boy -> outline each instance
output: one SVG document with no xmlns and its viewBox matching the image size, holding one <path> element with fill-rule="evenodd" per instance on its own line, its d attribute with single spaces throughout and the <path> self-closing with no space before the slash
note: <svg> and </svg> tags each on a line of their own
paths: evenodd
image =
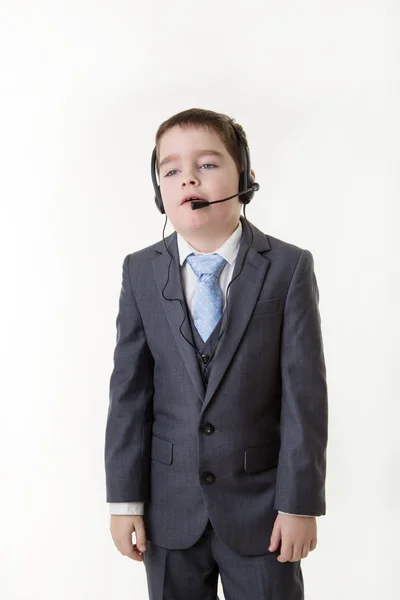
<svg viewBox="0 0 400 600">
<path fill-rule="evenodd" d="M 118 551 L 135 560 L 144 560 L 150 600 L 216 600 L 219 574 L 226 600 L 302 600 L 304 596 L 301 562 L 317 545 L 316 516 L 325 514 L 325 486 L 327 430 L 327 384 L 318 306 L 319 296 L 311 252 L 265 234 L 240 215 L 242 203 L 248 204 L 254 192 L 237 195 L 254 182 L 255 171 L 250 170 L 246 137 L 242 128 L 226 115 L 193 108 L 171 117 L 157 129 L 155 158 L 160 186 L 155 185 L 157 207 L 168 216 L 176 231 L 166 239 L 127 256 L 124 260 L 105 447 L 107 497 L 111 512 L 110 530 Z"/>
</svg>

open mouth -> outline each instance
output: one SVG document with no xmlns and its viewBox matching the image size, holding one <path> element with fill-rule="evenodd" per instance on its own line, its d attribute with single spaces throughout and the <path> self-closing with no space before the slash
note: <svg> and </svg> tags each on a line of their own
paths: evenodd
<svg viewBox="0 0 400 600">
<path fill-rule="evenodd" d="M 184 200 L 183 204 L 191 202 L 200 202 L 205 200 L 203 198 L 192 196 L 194 197 L 187 198 L 189 199 Z"/>
</svg>

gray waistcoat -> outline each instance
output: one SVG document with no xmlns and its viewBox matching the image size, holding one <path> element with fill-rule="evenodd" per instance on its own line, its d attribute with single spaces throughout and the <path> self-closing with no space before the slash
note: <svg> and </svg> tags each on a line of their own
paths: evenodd
<svg viewBox="0 0 400 600">
<path fill-rule="evenodd" d="M 193 341 L 196 348 L 201 356 L 198 356 L 198 360 L 200 365 L 200 368 L 203 372 L 206 385 L 207 385 L 210 374 L 212 368 L 213 360 L 208 361 L 212 355 L 216 347 L 224 314 L 221 317 L 219 321 L 207 340 L 204 342 L 198 332 L 191 314 L 185 301 L 186 318 L 187 317 L 190 323 L 193 337 Z M 203 361 L 200 357 L 204 357 Z"/>
</svg>

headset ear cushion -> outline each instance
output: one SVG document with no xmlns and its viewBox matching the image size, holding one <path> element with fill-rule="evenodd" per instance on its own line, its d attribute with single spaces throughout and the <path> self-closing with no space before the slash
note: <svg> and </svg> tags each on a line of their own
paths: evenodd
<svg viewBox="0 0 400 600">
<path fill-rule="evenodd" d="M 248 186 L 251 187 L 254 183 L 254 178 L 252 174 L 250 174 L 249 177 L 248 182 Z M 248 202 L 250 202 L 254 195 L 254 190 L 253 190 L 248 193 Z"/>
<path fill-rule="evenodd" d="M 244 172 L 243 170 L 240 174 L 239 183 L 239 191 L 243 190 L 244 188 Z M 243 204 L 244 204 L 248 203 L 246 201 L 247 194 L 241 194 L 239 197 L 239 201 Z"/>
<path fill-rule="evenodd" d="M 239 196 L 241 203 L 246 204 L 250 202 L 254 195 L 254 190 L 245 193 L 240 196 Z M 242 172 L 240 176 L 239 183 L 239 190 L 244 189 L 246 189 L 244 183 L 244 172 Z M 254 178 L 252 174 L 249 174 L 248 179 L 248 183 L 247 188 L 251 187 L 252 186 L 254 182 Z"/>
<path fill-rule="evenodd" d="M 160 187 L 161 186 L 157 185 L 155 199 L 155 203 L 157 207 L 161 214 L 165 214 L 165 211 L 161 195 Z"/>
</svg>

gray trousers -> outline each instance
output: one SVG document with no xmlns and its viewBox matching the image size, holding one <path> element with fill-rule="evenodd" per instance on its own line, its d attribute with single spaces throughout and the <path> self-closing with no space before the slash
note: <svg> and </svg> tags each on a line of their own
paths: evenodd
<svg viewBox="0 0 400 600">
<path fill-rule="evenodd" d="M 217 600 L 218 575 L 220 574 L 225 600 L 304 600 L 303 578 L 301 568 L 301 561 L 281 563 L 276 559 L 281 550 L 268 554 L 249 556 L 239 555 L 224 544 L 217 535 L 209 521 L 203 534 L 196 544 L 189 548 L 181 550 L 171 550 L 158 546 L 147 540 L 147 551 L 143 554 L 150 600 Z"/>
</svg>

